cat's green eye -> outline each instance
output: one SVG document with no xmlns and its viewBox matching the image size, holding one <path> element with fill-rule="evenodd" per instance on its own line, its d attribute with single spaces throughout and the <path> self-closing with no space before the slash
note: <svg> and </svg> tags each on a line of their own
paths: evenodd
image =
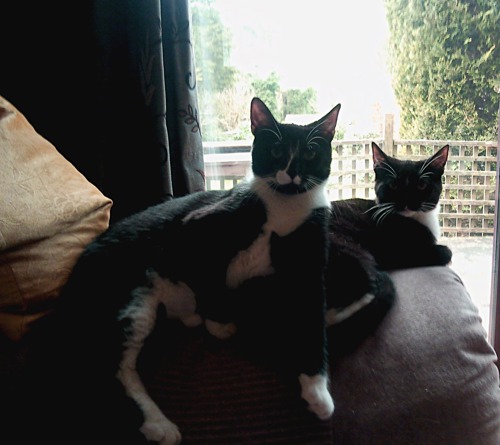
<svg viewBox="0 0 500 445">
<path fill-rule="evenodd" d="M 423 181 L 419 181 L 417 185 L 417 188 L 422 191 L 423 189 L 424 191 L 427 187 L 427 183 Z"/>
<path fill-rule="evenodd" d="M 389 188 L 392 190 L 396 190 L 397 189 L 397 185 L 396 182 L 390 182 L 389 184 Z"/>
<path fill-rule="evenodd" d="M 316 155 L 316 152 L 313 150 L 312 150 L 308 149 L 310 150 L 305 151 L 303 156 L 304 160 L 308 161 L 314 159 Z"/>
<path fill-rule="evenodd" d="M 283 153 L 283 149 L 281 147 L 277 146 L 274 147 L 270 150 L 272 156 L 277 159 L 281 157 L 282 157 Z"/>
</svg>

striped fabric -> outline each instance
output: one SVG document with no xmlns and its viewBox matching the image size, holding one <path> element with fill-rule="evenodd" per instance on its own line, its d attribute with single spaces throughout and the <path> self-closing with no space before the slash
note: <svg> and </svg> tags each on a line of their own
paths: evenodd
<svg viewBox="0 0 500 445">
<path fill-rule="evenodd" d="M 331 422 L 318 420 L 307 408 L 300 396 L 299 380 L 280 373 L 270 365 L 253 359 L 240 352 L 231 341 L 220 341 L 213 339 L 201 328 L 189 330 L 170 327 L 160 335 L 168 345 L 173 337 L 177 345 L 164 348 L 161 358 L 153 365 L 145 359 L 143 365 L 143 373 L 149 392 L 167 416 L 179 426 L 183 437 L 182 445 L 213 445 L 316 444 L 320 445 L 332 443 Z M 157 344 L 149 350 L 157 354 L 161 347 Z M 161 342 L 157 335 L 154 341 Z"/>
</svg>

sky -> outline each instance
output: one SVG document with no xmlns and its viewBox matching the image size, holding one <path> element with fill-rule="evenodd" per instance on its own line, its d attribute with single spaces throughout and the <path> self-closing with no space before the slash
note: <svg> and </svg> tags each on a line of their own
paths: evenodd
<svg viewBox="0 0 500 445">
<path fill-rule="evenodd" d="M 339 102 L 342 106 L 339 124 L 361 134 L 372 130 L 374 109 L 379 108 L 382 114 L 390 113 L 397 114 L 398 110 L 386 64 L 386 50 L 388 31 L 383 0 L 310 0 L 295 3 L 288 0 L 215 0 L 225 26 L 230 29 L 233 39 L 230 63 L 244 71 L 257 74 L 263 79 L 273 71 L 278 74 L 283 89 L 314 87 L 317 92 L 319 114 L 324 114 Z"/>
</svg>

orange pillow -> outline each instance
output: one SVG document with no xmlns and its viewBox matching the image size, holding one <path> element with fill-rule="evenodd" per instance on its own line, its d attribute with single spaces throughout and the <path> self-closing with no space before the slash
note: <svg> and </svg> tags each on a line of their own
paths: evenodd
<svg viewBox="0 0 500 445">
<path fill-rule="evenodd" d="M 41 136 L 15 107 L 0 96 L 0 333 L 13 340 L 20 340 L 29 330 L 32 323 L 50 311 L 75 262 L 87 244 L 108 227 L 112 202 L 93 185 L 46 140 Z"/>
</svg>

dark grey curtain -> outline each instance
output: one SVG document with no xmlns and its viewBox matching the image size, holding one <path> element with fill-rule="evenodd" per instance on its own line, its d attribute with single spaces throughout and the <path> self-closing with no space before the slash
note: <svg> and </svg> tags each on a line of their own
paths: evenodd
<svg viewBox="0 0 500 445">
<path fill-rule="evenodd" d="M 4 40 L 2 47 L 0 78 L 0 94 L 22 111 L 38 132 L 45 137 L 92 182 L 114 201 L 112 216 L 113 221 L 163 200 L 205 189 L 203 160 L 188 0 L 94 0 L 82 2 L 4 2 L 0 7 Z"/>
</svg>

